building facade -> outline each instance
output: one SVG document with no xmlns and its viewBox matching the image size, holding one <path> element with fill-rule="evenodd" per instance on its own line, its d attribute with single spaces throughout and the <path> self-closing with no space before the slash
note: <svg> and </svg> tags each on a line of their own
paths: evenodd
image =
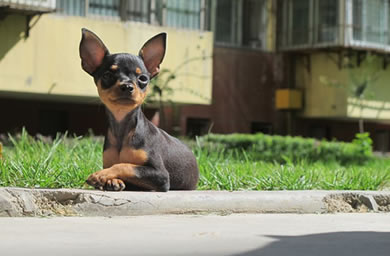
<svg viewBox="0 0 390 256">
<path fill-rule="evenodd" d="M 278 2 L 278 51 L 283 54 L 289 59 L 292 72 L 290 87 L 300 90 L 303 94 L 303 108 L 294 114 L 294 133 L 307 136 L 330 139 L 334 138 L 350 141 L 359 130 L 369 131 L 374 141 L 375 150 L 389 151 L 389 127 L 390 114 L 388 106 L 390 99 L 390 90 L 389 86 L 390 72 L 388 61 L 390 46 L 389 34 L 390 16 L 389 2 L 385 0 L 289 0 Z"/>
<path fill-rule="evenodd" d="M 0 1 L 0 76 L 0 112 L 7 122 L 0 126 L 0 133 L 26 126 L 34 133 L 51 134 L 56 131 L 69 131 L 82 134 L 90 127 L 98 134 L 104 132 L 104 111 L 98 104 L 97 94 L 90 77 L 81 70 L 77 51 L 81 27 L 86 27 L 96 32 L 113 52 L 123 51 L 135 53 L 147 38 L 161 31 L 168 31 L 168 49 L 162 72 L 152 96 L 144 108 L 146 113 L 152 117 L 159 108 L 160 125 L 171 133 L 192 136 L 209 132 L 222 133 L 242 132 L 251 133 L 287 134 L 330 139 L 351 140 L 360 128 L 370 132 L 377 150 L 388 151 L 390 142 L 390 91 L 387 87 L 390 76 L 389 62 L 390 40 L 390 3 L 386 0 L 187 0 L 132 0 L 32 1 Z M 34 1 L 44 5 L 38 8 Z"/>
<path fill-rule="evenodd" d="M 198 109 L 199 117 L 205 124 L 208 119 L 211 131 L 220 133 L 243 132 L 256 132 L 297 135 L 322 139 L 351 141 L 359 131 L 369 131 L 374 142 L 375 150 L 389 151 L 390 134 L 389 117 L 390 90 L 388 86 L 390 79 L 389 61 L 390 39 L 388 30 L 390 25 L 390 3 L 385 0 L 301 0 L 261 1 L 229 1 L 219 0 L 212 6 L 211 17 L 212 30 L 215 36 L 214 44 L 213 81 L 213 100 L 211 106 L 184 107 L 185 115 L 194 114 L 193 110 Z M 182 118 L 182 126 L 194 123 Z M 206 130 L 197 128 L 197 132 Z"/>
<path fill-rule="evenodd" d="M 88 132 L 88 127 L 93 129 L 98 134 L 105 130 L 104 110 L 100 104 L 96 88 L 91 77 L 81 69 L 81 63 L 79 55 L 79 44 L 81 37 L 81 28 L 85 27 L 95 32 L 105 43 L 111 53 L 126 52 L 136 54 L 145 42 L 154 35 L 163 31 L 168 33 L 167 51 L 159 78 L 163 84 L 169 80 L 169 93 L 164 93 L 164 101 L 179 104 L 210 104 L 212 81 L 212 60 L 213 40 L 212 33 L 203 29 L 204 1 L 188 1 L 183 5 L 181 1 L 157 1 L 150 0 L 108 1 L 85 0 L 81 1 L 53 0 L 0 0 L 0 111 L 2 118 L 0 133 L 19 131 L 24 125 L 31 134 L 39 133 L 50 135 L 67 130 L 72 133 L 82 134 Z M 147 104 L 146 113 L 152 112 L 159 104 Z M 157 93 L 155 102 L 160 100 Z M 150 87 L 150 95 L 155 91 Z M 193 90 L 204 97 L 199 97 Z M 175 77 L 171 80 L 173 72 Z"/>
</svg>

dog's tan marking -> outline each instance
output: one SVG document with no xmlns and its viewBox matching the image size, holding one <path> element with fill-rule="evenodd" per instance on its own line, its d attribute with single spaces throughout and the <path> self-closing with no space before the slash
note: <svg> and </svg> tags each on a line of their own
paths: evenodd
<svg viewBox="0 0 390 256">
<path fill-rule="evenodd" d="M 119 157 L 120 164 L 121 163 L 130 163 L 136 165 L 144 165 L 146 162 L 148 158 L 146 151 L 141 149 L 136 149 L 129 147 L 124 147 L 121 151 Z"/>
<path fill-rule="evenodd" d="M 145 164 L 148 158 L 148 156 L 145 150 L 141 149 L 136 149 L 130 146 L 135 132 L 135 130 L 131 130 L 123 140 L 122 148 L 120 152 L 119 153 L 119 162 L 122 163 L 128 163 L 136 165 L 141 165 Z"/>
<path fill-rule="evenodd" d="M 136 173 L 137 173 L 135 169 L 136 165 L 125 163 L 120 163 L 122 164 L 117 164 L 107 170 L 110 170 L 110 173 L 116 176 L 121 180 L 130 183 L 134 185 L 152 190 L 156 189 L 150 184 L 148 184 L 140 179 L 136 177 Z"/>
<path fill-rule="evenodd" d="M 87 183 L 93 186 L 102 190 L 106 185 L 115 181 L 118 182 L 122 181 L 125 182 L 130 183 L 134 185 L 152 190 L 155 189 L 153 185 L 138 178 L 136 169 L 137 165 L 132 164 L 128 163 L 120 163 L 114 165 L 109 168 L 106 168 L 100 171 L 96 172 L 92 174 L 88 177 Z"/>
<path fill-rule="evenodd" d="M 113 65 L 109 68 L 114 71 L 118 69 L 118 66 L 117 65 Z"/>
<path fill-rule="evenodd" d="M 133 129 L 129 131 L 127 135 L 123 141 L 123 145 L 125 146 L 130 145 L 132 140 L 135 133 L 135 129 Z"/>
<path fill-rule="evenodd" d="M 116 148 L 112 147 L 111 147 L 107 149 L 103 152 L 103 168 L 108 168 L 114 165 L 115 164 L 120 163 L 120 159 L 118 150 Z"/>
<path fill-rule="evenodd" d="M 107 134 L 107 138 L 109 142 L 110 147 L 105 149 L 103 153 L 103 167 L 108 168 L 116 164 L 121 163 L 128 163 L 136 165 L 141 165 L 145 164 L 148 158 L 147 151 L 140 149 L 135 149 L 130 146 L 134 134 L 134 130 L 130 131 L 124 140 L 122 149 L 118 153 L 117 144 L 118 146 L 116 139 L 113 135 L 110 129 L 109 129 Z"/>
<path fill-rule="evenodd" d="M 109 180 L 119 179 L 123 181 L 129 181 L 136 176 L 135 173 L 135 165 L 129 164 L 116 164 L 108 168 L 104 168 L 104 169 L 94 173 L 89 176 L 88 181 L 87 179 L 88 184 L 92 185 L 96 187 L 104 187 Z"/>
<path fill-rule="evenodd" d="M 135 71 L 137 75 L 138 74 L 141 74 L 142 72 L 140 68 L 138 66 Z"/>
<path fill-rule="evenodd" d="M 110 172 L 118 178 L 124 181 L 126 181 L 130 179 L 131 178 L 135 177 L 135 169 L 136 165 L 125 163 L 114 164 L 111 168 L 107 169 L 111 171 Z"/>
<path fill-rule="evenodd" d="M 111 129 L 109 128 L 107 132 L 108 138 L 110 145 L 115 146 L 118 144 L 118 143 L 115 137 L 112 133 Z"/>
<path fill-rule="evenodd" d="M 117 143 L 116 139 L 113 135 L 110 129 L 109 129 L 107 134 L 107 138 L 110 146 L 104 150 L 103 155 L 103 168 L 108 168 L 120 162 L 119 159 L 119 153 L 116 147 Z"/>
<path fill-rule="evenodd" d="M 135 86 L 133 94 L 133 99 L 136 103 L 137 106 L 142 104 L 147 94 L 147 90 L 143 91 L 137 86 L 135 84 Z"/>
</svg>

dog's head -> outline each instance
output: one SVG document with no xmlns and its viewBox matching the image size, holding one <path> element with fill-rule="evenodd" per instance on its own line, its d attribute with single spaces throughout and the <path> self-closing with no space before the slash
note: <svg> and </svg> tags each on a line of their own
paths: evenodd
<svg viewBox="0 0 390 256">
<path fill-rule="evenodd" d="M 112 113 L 122 112 L 122 114 L 117 116 L 119 119 L 138 106 L 144 101 L 150 79 L 157 75 L 159 71 L 159 66 L 164 58 L 166 45 L 166 33 L 161 33 L 153 37 L 146 42 L 140 50 L 138 56 L 126 53 L 111 54 L 100 38 L 92 32 L 83 28 L 82 31 L 82 37 L 79 49 L 82 62 L 82 68 L 93 77 L 101 100 Z"/>
</svg>

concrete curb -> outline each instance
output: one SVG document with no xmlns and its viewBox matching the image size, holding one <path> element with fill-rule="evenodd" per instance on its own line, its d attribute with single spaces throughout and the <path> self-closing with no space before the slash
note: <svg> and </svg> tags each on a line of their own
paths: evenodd
<svg viewBox="0 0 390 256">
<path fill-rule="evenodd" d="M 233 192 L 223 191 L 171 191 L 166 193 L 148 192 L 106 192 L 90 190 L 60 189 L 37 189 L 9 188 L 0 188 L 0 216 L 6 217 L 29 216 L 127 216 L 173 214 L 211 214 L 250 213 L 324 213 L 347 212 L 390 212 L 390 192 L 366 191 L 237 191 Z"/>
</svg>

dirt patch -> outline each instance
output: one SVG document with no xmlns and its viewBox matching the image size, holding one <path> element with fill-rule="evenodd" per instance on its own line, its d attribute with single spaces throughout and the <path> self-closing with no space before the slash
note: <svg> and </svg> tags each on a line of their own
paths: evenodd
<svg viewBox="0 0 390 256">
<path fill-rule="evenodd" d="M 35 213 L 39 216 L 77 216 L 77 213 L 73 210 L 72 205 L 71 203 L 67 204 L 63 204 L 59 202 L 56 200 L 50 200 L 49 198 L 43 197 L 38 197 L 34 199 L 37 206 L 39 212 Z"/>
<path fill-rule="evenodd" d="M 324 200 L 327 207 L 328 213 L 355 213 L 378 212 L 390 212 L 390 195 L 374 195 L 354 193 L 347 193 L 343 194 L 336 194 L 327 196 Z"/>
<path fill-rule="evenodd" d="M 73 206 L 77 204 L 85 202 L 83 195 L 79 193 L 68 192 L 60 191 L 62 192 L 55 191 L 44 193 L 45 194 L 37 193 L 34 194 L 34 200 L 37 207 L 39 216 L 77 216 L 78 214 L 74 211 Z"/>
<path fill-rule="evenodd" d="M 378 196 L 374 196 L 375 201 L 377 202 L 379 211 L 388 212 L 390 212 L 390 195 L 376 195 Z"/>
</svg>

